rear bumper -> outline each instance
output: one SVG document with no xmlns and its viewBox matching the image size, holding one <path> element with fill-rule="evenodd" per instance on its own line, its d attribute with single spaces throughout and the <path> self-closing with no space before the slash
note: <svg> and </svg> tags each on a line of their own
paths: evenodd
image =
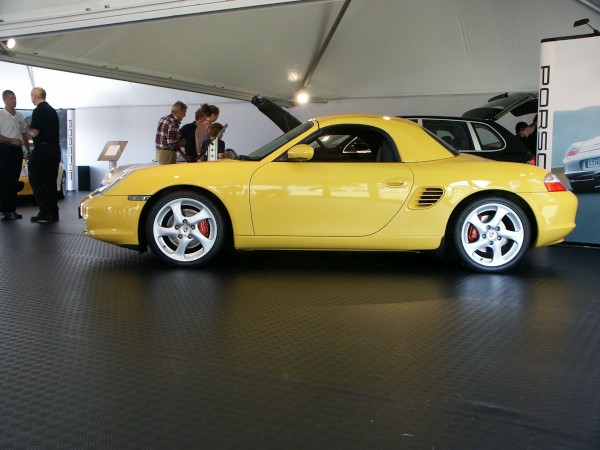
<svg viewBox="0 0 600 450">
<path fill-rule="evenodd" d="M 576 196 L 572 192 L 566 191 L 564 192 L 525 194 L 523 196 L 532 207 L 532 211 L 536 219 L 538 231 L 537 237 L 531 246 L 538 247 L 562 242 L 567 235 L 576 227 L 575 220 L 577 211 L 578 201 Z"/>
</svg>

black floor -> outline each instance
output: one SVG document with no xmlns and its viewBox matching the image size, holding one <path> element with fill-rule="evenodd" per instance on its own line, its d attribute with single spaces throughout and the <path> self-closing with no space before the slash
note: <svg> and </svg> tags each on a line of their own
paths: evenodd
<svg viewBox="0 0 600 450">
<path fill-rule="evenodd" d="M 82 193 L 71 193 L 61 204 L 61 222 L 54 224 L 31 224 L 28 218 L 37 211 L 31 206 L 20 207 L 24 220 L 0 223 L 0 449 L 414 449 L 600 449 L 600 249 L 562 246 L 532 250 L 519 270 L 507 275 L 480 275 L 448 267 L 431 257 L 414 254 L 251 252 L 235 253 L 230 261 L 205 270 L 179 270 L 165 267 L 149 254 L 140 254 L 84 237 L 76 208 Z"/>
</svg>

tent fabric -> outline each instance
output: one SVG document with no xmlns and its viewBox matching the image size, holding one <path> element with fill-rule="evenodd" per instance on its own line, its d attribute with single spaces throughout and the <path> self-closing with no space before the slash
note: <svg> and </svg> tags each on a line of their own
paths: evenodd
<svg viewBox="0 0 600 450">
<path fill-rule="evenodd" d="M 406 0 L 351 0 L 326 48 L 324 44 L 345 3 L 341 1 L 242 1 L 190 2 L 123 0 L 111 3 L 112 17 L 90 20 L 89 13 L 99 2 L 58 0 L 41 3 L 45 7 L 23 9 L 19 0 L 4 0 L 0 5 L 0 38 L 17 37 L 17 47 L 0 51 L 0 61 L 145 84 L 248 101 L 256 94 L 291 103 L 309 70 L 314 69 L 306 88 L 315 101 L 451 94 L 470 94 L 538 90 L 540 41 L 545 38 L 586 33 L 589 29 L 573 29 L 573 21 L 587 17 L 599 27 L 600 15 L 597 11 L 576 0 L 424 0 L 417 2 Z M 139 12 L 134 21 L 116 17 L 119 11 Z M 203 6 L 202 12 L 181 15 L 181 8 L 192 8 L 192 4 Z M 61 19 L 68 31 L 46 31 L 60 26 Z M 26 28 L 27 21 L 35 21 L 39 28 Z M 321 51 L 317 66 L 311 66 Z"/>
<path fill-rule="evenodd" d="M 72 108 L 76 109 L 91 108 L 103 108 L 119 106 L 156 106 L 171 105 L 177 100 L 181 101 L 194 108 L 203 103 L 216 104 L 233 103 L 240 102 L 234 99 L 208 95 L 203 95 L 193 92 L 111 79 L 9 63 L 0 61 L 0 91 L 9 89 L 16 93 L 19 108 L 34 108 L 28 97 L 33 86 L 41 86 L 45 88 L 48 94 L 48 101 L 56 108 Z"/>
</svg>

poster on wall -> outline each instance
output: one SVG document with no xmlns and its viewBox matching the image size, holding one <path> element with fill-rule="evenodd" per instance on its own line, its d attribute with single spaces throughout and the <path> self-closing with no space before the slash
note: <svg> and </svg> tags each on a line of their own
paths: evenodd
<svg viewBox="0 0 600 450">
<path fill-rule="evenodd" d="M 559 176 L 566 186 L 576 194 L 579 200 L 579 206 L 576 220 L 577 228 L 567 237 L 566 241 L 587 244 L 600 244 L 600 231 L 596 225 L 600 219 L 600 60 L 600 34 L 587 35 L 548 39 L 543 40 L 541 48 L 540 83 L 538 120 L 538 165 L 546 168 Z"/>
</svg>

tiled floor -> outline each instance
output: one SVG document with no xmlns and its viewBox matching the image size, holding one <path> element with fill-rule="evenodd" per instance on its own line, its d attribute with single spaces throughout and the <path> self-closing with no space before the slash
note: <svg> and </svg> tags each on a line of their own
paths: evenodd
<svg viewBox="0 0 600 450">
<path fill-rule="evenodd" d="M 235 253 L 228 262 L 203 270 L 178 270 L 161 265 L 153 256 L 115 247 L 83 236 L 76 208 L 82 193 L 70 193 L 61 204 L 61 222 L 54 224 L 31 224 L 28 219 L 37 211 L 31 206 L 20 207 L 24 220 L 0 223 L 0 448 L 130 449 L 600 449 L 600 336 L 599 249 L 561 246 L 531 251 L 515 273 L 488 276 L 447 267 L 432 257 L 417 254 L 273 252 Z"/>
</svg>

